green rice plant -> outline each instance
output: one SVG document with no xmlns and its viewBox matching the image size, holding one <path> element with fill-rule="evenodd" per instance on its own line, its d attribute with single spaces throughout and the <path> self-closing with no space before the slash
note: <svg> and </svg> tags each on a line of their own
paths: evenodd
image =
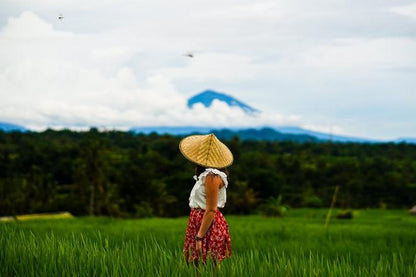
<svg viewBox="0 0 416 277">
<path fill-rule="evenodd" d="M 416 276 L 416 238 L 415 234 L 416 218 L 410 216 L 404 211 L 359 210 L 355 212 L 354 221 L 333 221 L 327 230 L 324 225 L 326 209 L 290 209 L 284 218 L 253 216 L 226 216 L 229 224 L 232 240 L 232 257 L 215 266 L 209 259 L 207 265 L 196 268 L 192 265 L 187 265 L 182 254 L 182 247 L 187 218 L 166 219 L 154 218 L 127 220 L 104 218 L 79 218 L 63 220 L 32 221 L 22 222 L 5 222 L 0 224 L 0 276 Z"/>
</svg>

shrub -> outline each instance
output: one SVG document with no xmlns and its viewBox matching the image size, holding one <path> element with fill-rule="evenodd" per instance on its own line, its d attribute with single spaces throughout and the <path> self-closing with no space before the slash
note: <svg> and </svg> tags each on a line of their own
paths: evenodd
<svg viewBox="0 0 416 277">
<path fill-rule="evenodd" d="M 323 206 L 323 202 L 322 199 L 315 195 L 307 195 L 309 196 L 304 196 L 303 203 L 304 206 L 309 207 L 315 208 L 319 208 Z"/>
<path fill-rule="evenodd" d="M 144 201 L 139 205 L 134 205 L 135 209 L 135 217 L 139 218 L 143 218 L 152 217 L 153 215 L 153 210 L 149 202 Z"/>
<path fill-rule="evenodd" d="M 339 219 L 352 219 L 353 217 L 353 211 L 351 210 L 344 210 L 346 211 L 341 211 L 337 214 L 336 218 Z"/>
<path fill-rule="evenodd" d="M 268 216 L 279 217 L 283 217 L 285 214 L 287 210 L 287 206 L 283 205 L 282 204 L 282 197 L 280 194 L 277 198 L 271 197 L 263 204 L 259 207 L 263 215 Z"/>
</svg>

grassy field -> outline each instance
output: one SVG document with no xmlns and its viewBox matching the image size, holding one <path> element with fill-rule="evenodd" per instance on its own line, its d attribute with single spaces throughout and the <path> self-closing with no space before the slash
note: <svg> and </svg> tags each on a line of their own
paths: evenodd
<svg viewBox="0 0 416 277">
<path fill-rule="evenodd" d="M 214 272 L 219 276 L 416 276 L 416 217 L 412 217 L 405 211 L 362 210 L 356 212 L 353 220 L 332 220 L 328 229 L 324 226 L 326 210 L 299 209 L 289 211 L 285 218 L 265 218 L 261 216 L 226 216 L 230 226 L 233 248 L 232 258 L 224 261 Z M 196 272 L 195 268 L 187 266 L 182 255 L 182 246 L 187 218 L 167 219 L 153 218 L 149 219 L 127 220 L 104 218 L 77 218 L 73 219 L 0 223 L 0 276 L 189 276 L 193 276 Z M 200 276 L 212 276 L 213 268 L 209 265 L 199 269 Z"/>
</svg>

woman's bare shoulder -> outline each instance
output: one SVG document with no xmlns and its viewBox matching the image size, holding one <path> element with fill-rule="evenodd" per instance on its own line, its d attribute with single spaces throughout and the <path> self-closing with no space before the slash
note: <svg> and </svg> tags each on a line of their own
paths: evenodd
<svg viewBox="0 0 416 277">
<path fill-rule="evenodd" d="M 212 181 L 212 184 L 217 185 L 221 188 L 224 186 L 224 183 L 220 175 L 213 172 L 209 172 L 206 177 L 206 181 L 210 182 L 211 183 Z"/>
</svg>

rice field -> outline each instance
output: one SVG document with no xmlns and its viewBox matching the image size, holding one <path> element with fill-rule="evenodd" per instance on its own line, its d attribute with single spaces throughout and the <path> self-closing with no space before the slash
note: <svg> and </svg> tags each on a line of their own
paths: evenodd
<svg viewBox="0 0 416 277">
<path fill-rule="evenodd" d="M 225 215 L 230 227 L 233 247 L 232 258 L 224 261 L 217 268 L 210 263 L 197 269 L 193 266 L 188 266 L 182 256 L 182 246 L 187 218 L 164 219 L 156 218 L 128 220 L 105 218 L 85 218 L 21 221 L 0 223 L 0 276 L 214 276 L 416 276 L 416 216 L 411 216 L 404 210 L 364 210 L 356 211 L 352 220 L 344 220 L 332 219 L 328 228 L 324 228 L 326 210 L 299 209 L 288 211 L 286 218 L 267 218 L 260 216 L 229 216 Z"/>
</svg>

